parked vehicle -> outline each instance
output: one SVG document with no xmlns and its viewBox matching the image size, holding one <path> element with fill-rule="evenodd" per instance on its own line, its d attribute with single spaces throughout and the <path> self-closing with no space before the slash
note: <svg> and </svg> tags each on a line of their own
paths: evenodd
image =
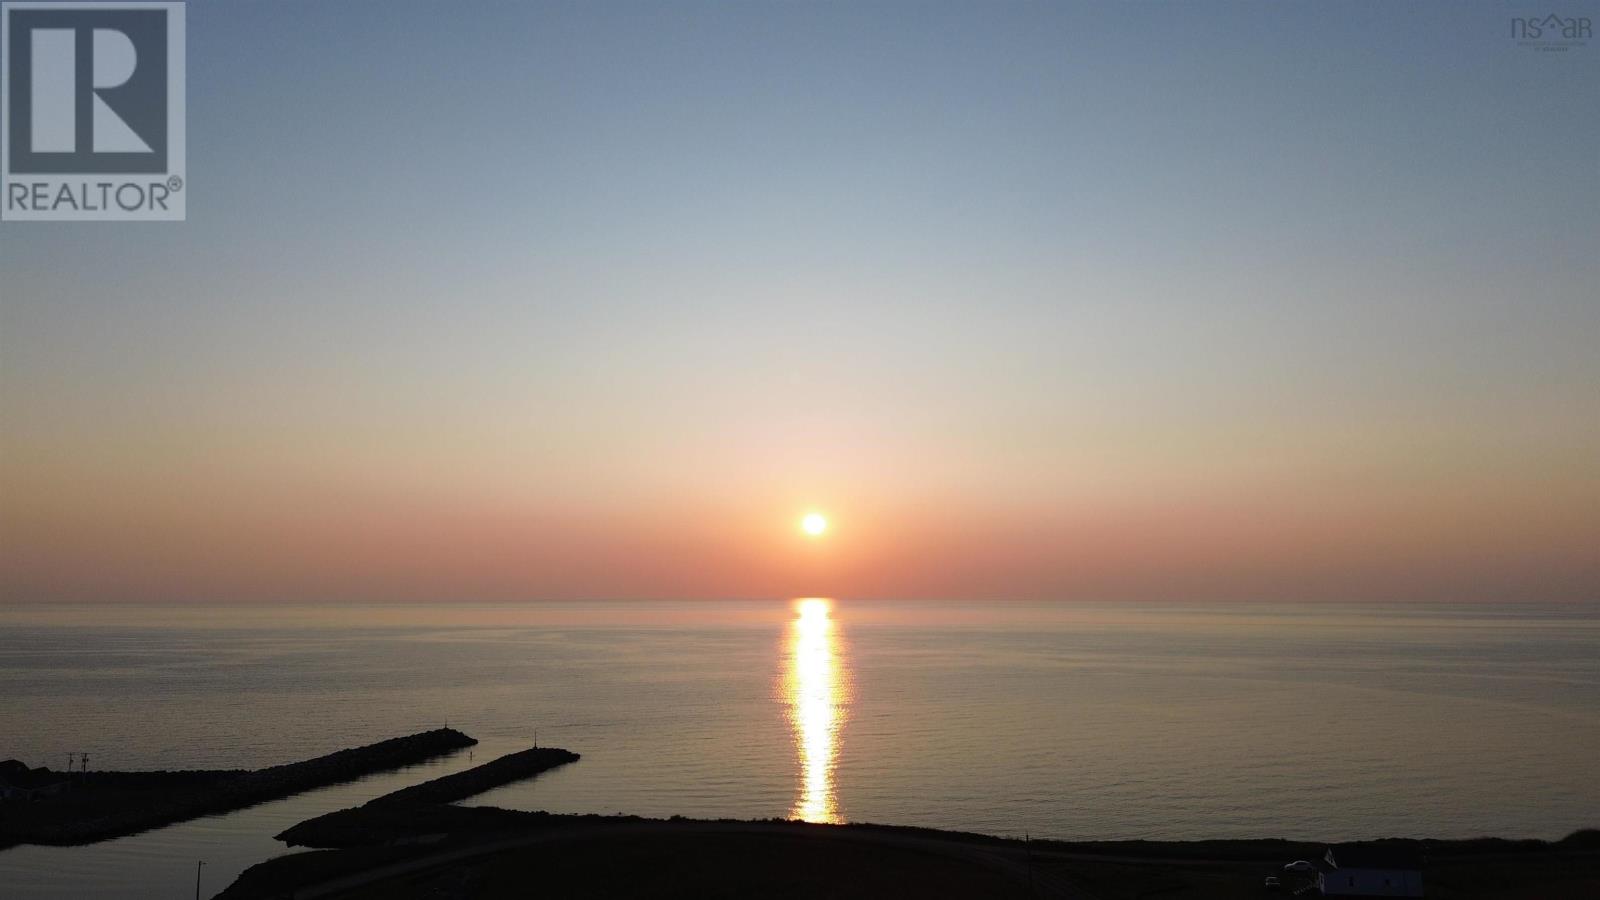
<svg viewBox="0 0 1600 900">
<path fill-rule="evenodd" d="M 1287 872 L 1304 873 L 1310 873 L 1316 871 L 1316 867 L 1311 862 L 1304 860 L 1298 860 L 1284 865 L 1283 870 Z"/>
<path fill-rule="evenodd" d="M 1281 880 L 1276 876 L 1266 876 L 1263 883 L 1263 887 L 1268 892 L 1280 892 L 1282 888 Z"/>
</svg>

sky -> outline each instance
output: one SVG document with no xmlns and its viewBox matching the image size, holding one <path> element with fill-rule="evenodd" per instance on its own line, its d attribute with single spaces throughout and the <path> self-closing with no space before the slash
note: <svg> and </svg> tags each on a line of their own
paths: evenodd
<svg viewBox="0 0 1600 900">
<path fill-rule="evenodd" d="M 188 220 L 183 223 L 0 223 L 0 600 L 264 602 L 808 596 L 1060 600 L 1568 601 L 1600 599 L 1600 44 L 1541 53 L 1511 39 L 1510 16 L 1550 12 L 1524 3 L 351 3 L 192 2 L 188 14 Z M 815 509 L 832 525 L 819 540 L 797 527 Z M 1562 3 L 1557 11 L 1600 19 L 1600 3 Z"/>
</svg>

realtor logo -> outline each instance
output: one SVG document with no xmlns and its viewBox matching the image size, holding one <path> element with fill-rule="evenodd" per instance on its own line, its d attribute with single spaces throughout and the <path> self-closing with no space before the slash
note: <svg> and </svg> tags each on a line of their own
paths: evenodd
<svg viewBox="0 0 1600 900">
<path fill-rule="evenodd" d="M 182 2 L 0 2 L 0 183 L 0 220 L 181 220 L 185 218 L 185 8 Z"/>
</svg>

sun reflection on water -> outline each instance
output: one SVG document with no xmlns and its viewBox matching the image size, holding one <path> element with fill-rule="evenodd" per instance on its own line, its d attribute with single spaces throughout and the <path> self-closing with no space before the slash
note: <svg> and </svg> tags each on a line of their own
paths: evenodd
<svg viewBox="0 0 1600 900">
<path fill-rule="evenodd" d="M 796 602 L 797 616 L 790 626 L 788 638 L 789 659 L 783 686 L 797 750 L 798 789 L 791 817 L 810 822 L 840 822 L 834 778 L 841 734 L 848 703 L 847 680 L 839 637 L 831 614 L 831 601 L 820 598 L 806 598 Z"/>
</svg>

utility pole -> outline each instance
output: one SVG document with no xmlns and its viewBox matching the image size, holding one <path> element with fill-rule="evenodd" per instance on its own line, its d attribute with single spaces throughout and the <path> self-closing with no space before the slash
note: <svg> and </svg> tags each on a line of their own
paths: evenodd
<svg viewBox="0 0 1600 900">
<path fill-rule="evenodd" d="M 195 896 L 196 900 L 200 900 L 201 880 L 201 870 L 205 864 L 205 861 L 201 860 L 197 861 L 195 890 Z"/>
<path fill-rule="evenodd" d="M 1033 861 L 1031 846 L 1031 835 L 1025 832 L 1025 847 L 1029 884 L 1029 891 L 1031 896 L 1037 896 L 1037 889 L 1034 882 Z"/>
<path fill-rule="evenodd" d="M 69 765 L 67 771 L 69 774 L 73 771 L 74 765 L 74 759 L 76 754 L 72 752 L 69 752 Z"/>
</svg>

